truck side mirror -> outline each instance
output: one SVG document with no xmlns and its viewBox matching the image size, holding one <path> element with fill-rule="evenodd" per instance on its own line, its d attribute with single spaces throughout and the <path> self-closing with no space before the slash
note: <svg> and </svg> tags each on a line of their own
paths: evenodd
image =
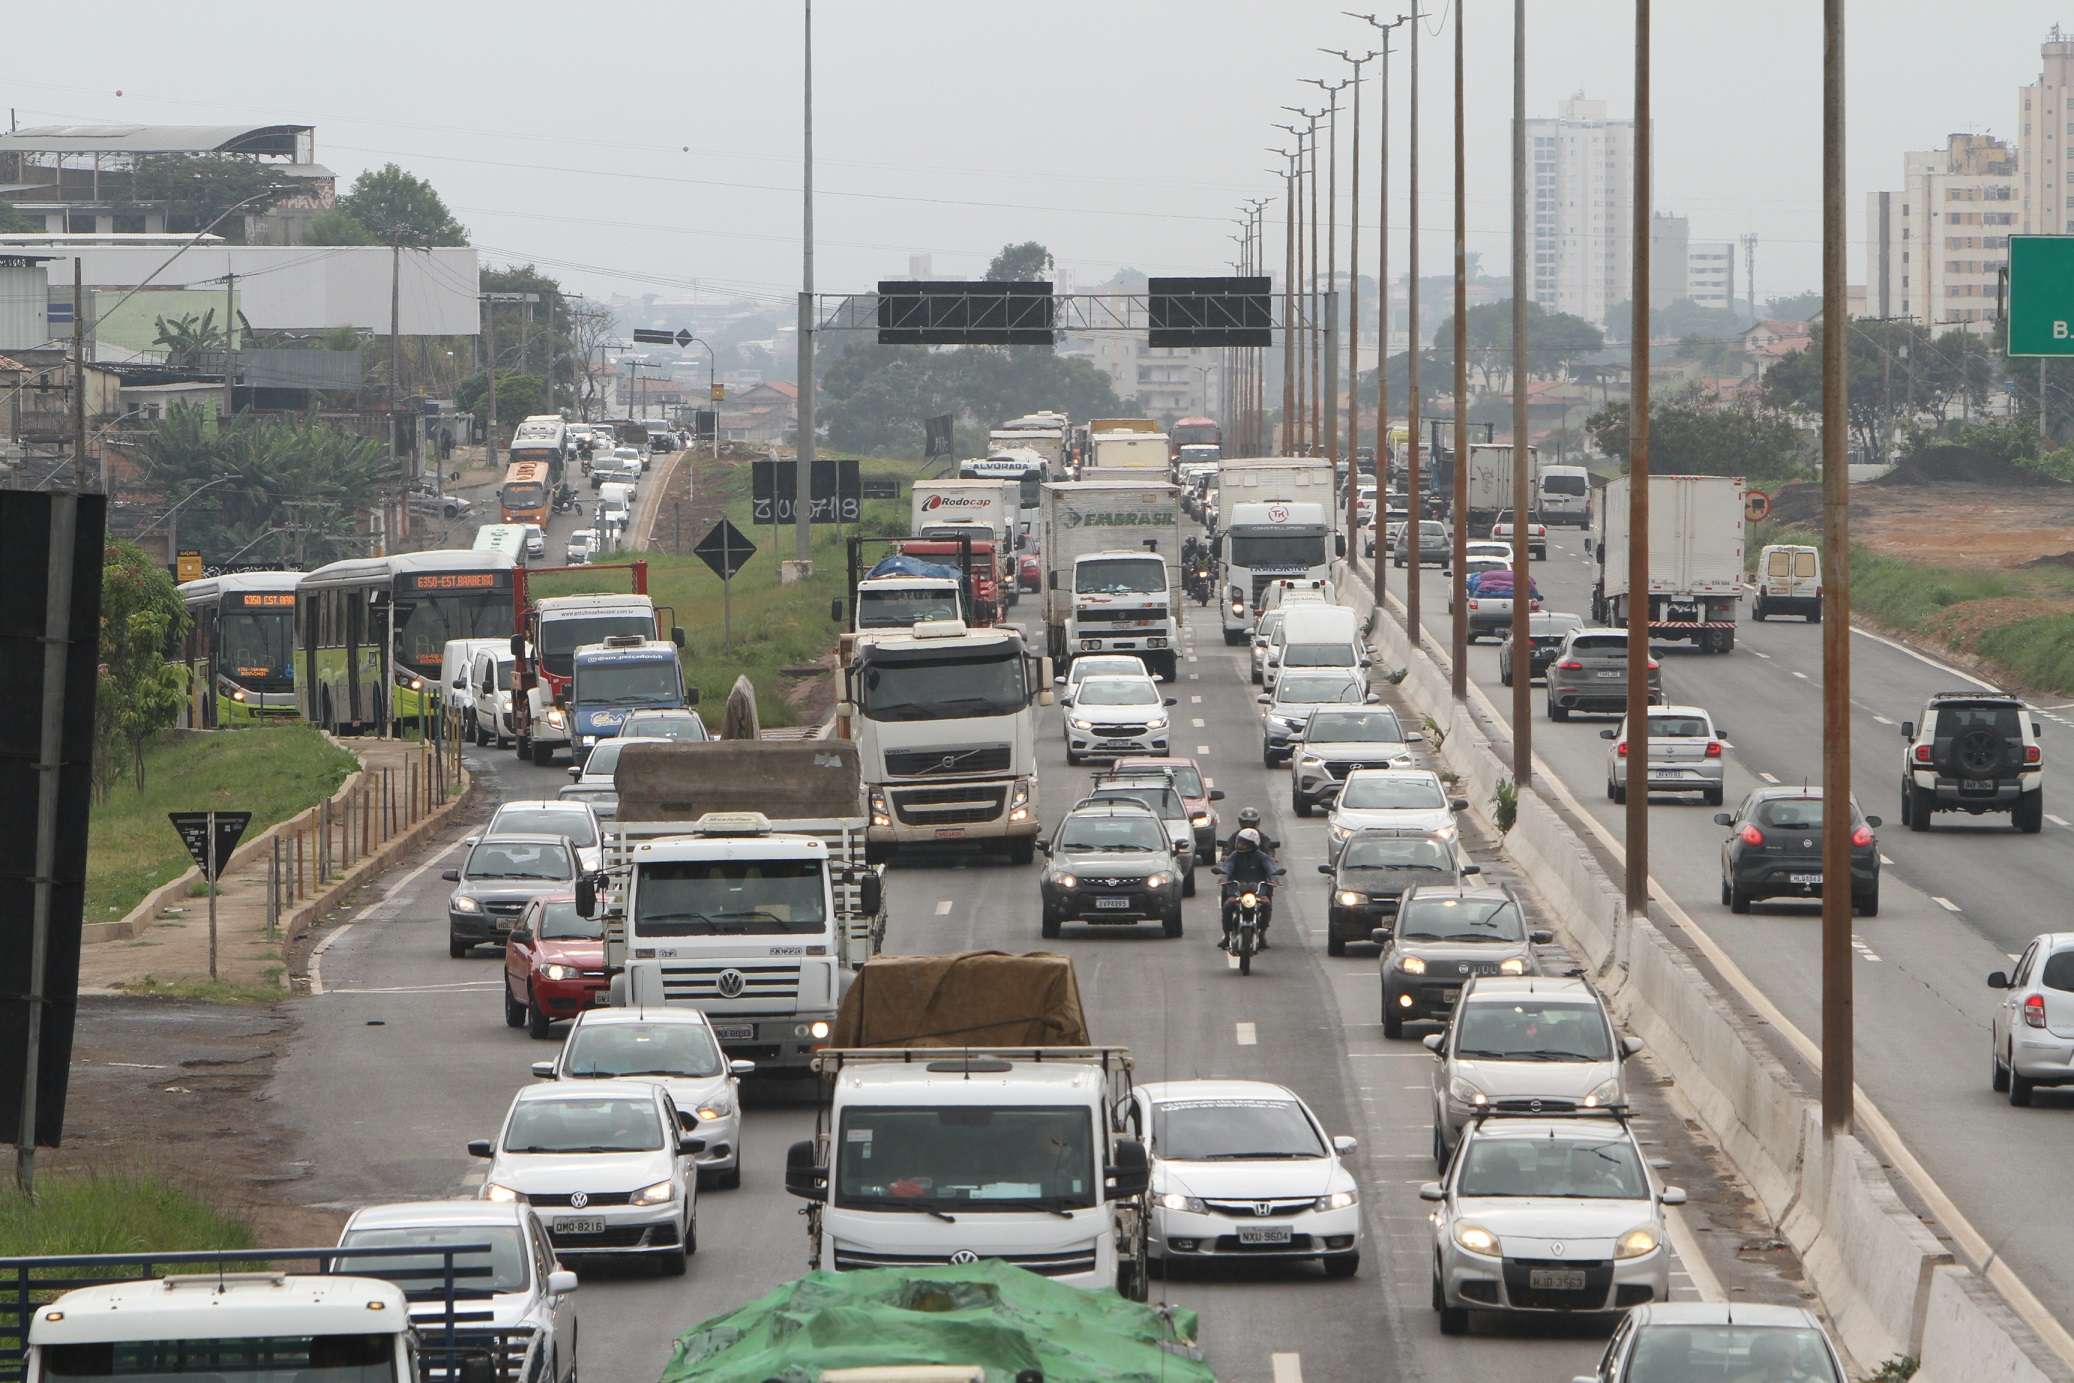
<svg viewBox="0 0 2074 1383">
<path fill-rule="evenodd" d="M 594 917 L 596 912 L 597 898 L 596 882 L 594 876 L 587 873 L 578 877 L 575 884 L 576 905 L 579 915 L 586 918 Z"/>
<path fill-rule="evenodd" d="M 843 600 L 839 597 L 830 600 L 829 617 L 832 622 L 841 622 L 843 615 Z"/>
<path fill-rule="evenodd" d="M 680 649 L 686 646 L 686 639 L 683 627 L 673 626 L 671 630 L 671 642 Z"/>
<path fill-rule="evenodd" d="M 686 692 L 686 706 L 695 708 L 700 702 L 700 690 L 696 687 L 687 687 Z"/>
<path fill-rule="evenodd" d="M 1117 1140 L 1114 1151 L 1114 1160 L 1105 1170 L 1110 1184 L 1105 1197 L 1110 1200 L 1127 1200 L 1141 1195 L 1149 1188 L 1150 1170 L 1144 1146 L 1137 1139 L 1125 1137 Z"/>
<path fill-rule="evenodd" d="M 859 904 L 860 910 L 868 916 L 877 914 L 881 909 L 883 902 L 883 878 L 876 870 L 867 870 L 858 881 Z"/>
<path fill-rule="evenodd" d="M 810 1140 L 799 1140 L 790 1145 L 786 1159 L 785 1188 L 789 1194 L 810 1201 L 824 1201 L 827 1197 L 827 1170 L 816 1162 L 814 1141 Z"/>
<path fill-rule="evenodd" d="M 511 638 L 509 647 L 514 660 L 523 661 L 525 657 L 525 641 L 522 634 L 514 634 Z"/>
</svg>

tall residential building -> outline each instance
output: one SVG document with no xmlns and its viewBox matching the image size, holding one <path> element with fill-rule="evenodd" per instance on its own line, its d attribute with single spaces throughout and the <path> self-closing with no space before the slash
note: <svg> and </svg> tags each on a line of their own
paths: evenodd
<svg viewBox="0 0 2074 1383">
<path fill-rule="evenodd" d="M 1609 308 L 1631 298 L 1633 120 L 1608 118 L 1604 102 L 1586 99 L 1580 92 L 1563 102 L 1559 117 L 1527 121 L 1532 193 L 1528 209 L 1533 301 L 1545 310 L 1569 313 L 1601 325 Z"/>
<path fill-rule="evenodd" d="M 1951 134 L 1944 149 L 1904 153 L 1904 189 L 1868 194 L 1866 315 L 1905 318 L 1934 327 L 1960 325 L 1985 332 L 1995 316 L 1999 273 L 2007 264 L 2009 235 L 2020 229 L 2022 187 L 2015 150 L 1990 134 Z"/>
<path fill-rule="evenodd" d="M 1736 267 L 1737 245 L 1730 241 L 1691 241 L 1686 248 L 1686 296 L 1698 305 L 1723 310 L 1734 310 L 1736 306 Z"/>
<path fill-rule="evenodd" d="M 1688 264 L 1690 229 L 1687 217 L 1653 212 L 1651 233 L 1650 296 L 1652 309 L 1661 309 L 1688 296 Z"/>
<path fill-rule="evenodd" d="M 2074 233 L 2074 163 L 2070 163 L 2069 145 L 2074 142 L 2074 41 L 2056 24 L 2041 47 L 2041 73 L 2038 81 L 2020 88 L 2018 169 L 2021 184 L 2022 228 L 2031 234 Z"/>
</svg>

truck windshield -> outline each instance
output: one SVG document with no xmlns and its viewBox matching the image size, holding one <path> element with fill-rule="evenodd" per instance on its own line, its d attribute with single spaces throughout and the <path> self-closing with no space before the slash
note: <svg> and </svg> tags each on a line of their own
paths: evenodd
<svg viewBox="0 0 2074 1383">
<path fill-rule="evenodd" d="M 601 643 L 613 635 L 634 635 L 645 639 L 655 637 L 656 622 L 652 612 L 635 609 L 609 614 L 577 615 L 546 618 L 540 622 L 538 651 L 548 671 L 560 677 L 568 677 L 572 671 L 574 651 L 578 646 Z"/>
<path fill-rule="evenodd" d="M 1157 557 L 1104 559 L 1080 563 L 1075 570 L 1075 594 L 1103 594 L 1116 595 L 1165 593 L 1168 588 L 1165 562 Z"/>
<path fill-rule="evenodd" d="M 820 859 L 654 861 L 640 865 L 633 932 L 643 937 L 817 933 L 826 922 L 823 863 Z"/>
<path fill-rule="evenodd" d="M 572 701 L 616 705 L 679 705 L 684 699 L 681 676 L 675 656 L 664 659 L 586 663 L 580 666 L 572 694 Z"/>
<path fill-rule="evenodd" d="M 394 1383 L 397 1336 L 369 1333 L 61 1344 L 43 1347 L 36 1354 L 42 1377 L 88 1383 L 192 1378 L 216 1383 L 231 1377 L 242 1383 Z"/>
<path fill-rule="evenodd" d="M 1100 1190 L 1093 1155 L 1093 1132 L 1089 1111 L 1082 1107 L 991 1107 L 961 1105 L 938 1107 L 850 1107 L 843 1112 L 835 1194 L 838 1207 L 871 1210 L 941 1210 L 1076 1209 L 1096 1206 Z"/>
<path fill-rule="evenodd" d="M 1253 534 L 1234 533 L 1229 537 L 1229 565 L 1250 569 L 1269 567 L 1297 567 L 1306 568 L 1323 565 L 1326 561 L 1326 541 L 1323 534 L 1300 534 L 1278 533 Z"/>
<path fill-rule="evenodd" d="M 920 621 L 954 620 L 959 617 L 957 592 L 950 588 L 859 591 L 857 606 L 857 623 L 859 628 L 907 628 Z"/>
<path fill-rule="evenodd" d="M 931 661 L 869 662 L 858 681 L 864 717 L 880 721 L 915 721 L 954 717 L 1004 716 L 1021 711 L 1028 701 L 1021 657 L 1011 652 L 1008 656 L 953 656 Z"/>
</svg>

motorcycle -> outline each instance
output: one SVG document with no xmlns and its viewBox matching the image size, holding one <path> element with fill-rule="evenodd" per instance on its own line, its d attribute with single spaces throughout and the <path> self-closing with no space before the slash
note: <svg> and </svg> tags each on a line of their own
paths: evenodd
<svg viewBox="0 0 2074 1383">
<path fill-rule="evenodd" d="M 552 501 L 552 513 L 563 514 L 574 512 L 577 507 L 576 496 L 572 487 L 565 485 L 557 488 Z"/>
<path fill-rule="evenodd" d="M 1210 569 L 1205 563 L 1190 568 L 1186 575 L 1185 582 L 1187 592 L 1199 606 L 1205 606 L 1213 599 L 1215 583 Z"/>
<path fill-rule="evenodd" d="M 1238 959 L 1239 974 L 1249 976 L 1252 957 L 1259 949 L 1260 939 L 1274 888 L 1272 881 L 1225 885 L 1226 905 L 1232 916 L 1229 953 Z"/>
</svg>

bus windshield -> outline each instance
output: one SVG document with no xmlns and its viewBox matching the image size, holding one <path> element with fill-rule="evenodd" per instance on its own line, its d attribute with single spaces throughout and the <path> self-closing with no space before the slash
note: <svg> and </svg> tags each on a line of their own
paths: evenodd
<svg viewBox="0 0 2074 1383">
<path fill-rule="evenodd" d="M 263 612 L 224 613 L 219 620 L 216 673 L 247 687 L 264 690 L 291 688 L 293 681 L 294 626 L 292 609 Z"/>
<path fill-rule="evenodd" d="M 395 608 L 395 643 L 397 658 L 414 666 L 438 668 L 447 642 L 456 638 L 489 638 L 510 634 L 512 621 L 511 595 L 508 590 L 437 594 L 422 592 L 399 594 Z"/>
</svg>

